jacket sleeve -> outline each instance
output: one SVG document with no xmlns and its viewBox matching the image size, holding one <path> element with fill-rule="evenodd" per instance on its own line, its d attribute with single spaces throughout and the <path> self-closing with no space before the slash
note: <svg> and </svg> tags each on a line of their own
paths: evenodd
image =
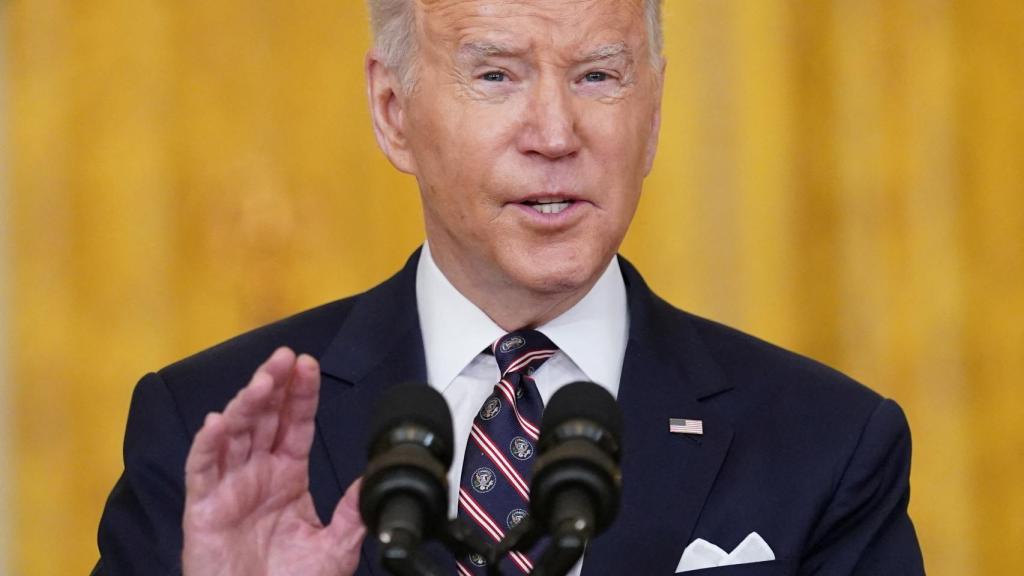
<svg viewBox="0 0 1024 576">
<path fill-rule="evenodd" d="M 163 379 L 154 372 L 145 376 L 136 386 L 131 402 L 123 449 L 124 469 L 105 505 L 98 532 L 99 561 L 92 572 L 93 576 L 168 575 L 181 574 L 182 520 L 184 501 L 184 464 L 188 451 L 190 439 L 174 401 Z"/>
<path fill-rule="evenodd" d="M 911 443 L 909 428 L 904 414 L 898 405 L 890 400 L 883 400 L 867 421 L 857 446 L 840 477 L 833 497 L 814 530 L 807 553 L 802 561 L 800 574 L 917 576 L 924 574 L 921 552 L 912 522 L 908 514 Z"/>
</svg>

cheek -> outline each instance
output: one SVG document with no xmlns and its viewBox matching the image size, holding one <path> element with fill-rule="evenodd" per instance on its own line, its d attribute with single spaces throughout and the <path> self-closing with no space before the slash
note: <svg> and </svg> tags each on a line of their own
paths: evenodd
<svg viewBox="0 0 1024 576">
<path fill-rule="evenodd" d="M 507 147 L 509 128 L 497 114 L 487 116 L 468 107 L 461 114 L 445 116 L 434 122 L 430 129 L 431 137 L 420 144 L 421 155 L 431 161 L 424 168 L 433 180 L 439 180 L 457 188 L 477 187 L 487 181 L 500 159 L 500 155 Z"/>
<path fill-rule="evenodd" d="M 594 183 L 610 192 L 614 190 L 621 194 L 624 188 L 635 188 L 643 178 L 646 146 L 646 136 L 649 132 L 638 129 L 633 119 L 622 114 L 608 114 L 603 117 L 593 114 L 588 130 L 587 146 L 593 159 L 589 168 L 600 179 Z"/>
</svg>

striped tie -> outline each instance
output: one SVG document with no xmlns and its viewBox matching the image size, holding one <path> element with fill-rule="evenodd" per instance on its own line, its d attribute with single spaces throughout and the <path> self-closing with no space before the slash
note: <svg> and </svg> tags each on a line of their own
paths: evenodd
<svg viewBox="0 0 1024 576">
<path fill-rule="evenodd" d="M 494 343 L 491 349 L 497 361 L 501 378 L 475 418 L 465 454 L 459 493 L 459 516 L 468 519 L 495 543 L 501 540 L 505 533 L 527 515 L 534 451 L 538 439 L 543 403 L 531 374 L 558 350 L 544 334 L 531 330 L 522 330 L 505 335 Z M 530 573 L 534 567 L 531 557 L 519 552 L 512 552 L 502 564 L 503 574 Z M 471 555 L 468 562 L 458 562 L 458 572 L 465 576 L 487 573 L 483 557 Z"/>
</svg>

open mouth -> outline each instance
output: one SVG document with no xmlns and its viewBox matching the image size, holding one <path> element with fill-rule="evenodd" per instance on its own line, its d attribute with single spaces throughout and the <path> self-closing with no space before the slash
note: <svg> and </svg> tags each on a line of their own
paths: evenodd
<svg viewBox="0 0 1024 576">
<path fill-rule="evenodd" d="M 557 214 L 569 208 L 575 201 L 570 200 L 555 199 L 551 200 L 527 201 L 522 203 L 542 214 Z"/>
</svg>

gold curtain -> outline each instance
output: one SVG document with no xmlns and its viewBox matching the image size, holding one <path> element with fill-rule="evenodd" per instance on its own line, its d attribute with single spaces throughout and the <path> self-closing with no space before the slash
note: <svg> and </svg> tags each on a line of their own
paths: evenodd
<svg viewBox="0 0 1024 576">
<path fill-rule="evenodd" d="M 915 440 L 912 509 L 931 575 L 1013 574 L 1024 564 L 1024 231 L 1024 2 L 1013 0 L 666 0 L 668 67 L 661 152 L 624 251 L 669 300 L 832 364 L 899 401 L 908 412 Z M 353 0 L 174 0 L 9 0 L 0 6 L 8 63 L 8 228 L 0 233 L 11 261 L 0 329 L 8 331 L 11 402 L 14 558 L 1 572 L 44 576 L 86 573 L 96 557 L 94 531 L 106 495 L 120 471 L 120 445 L 131 388 L 139 375 L 243 330 L 372 285 L 396 269 L 423 237 L 414 182 L 395 173 L 375 148 L 366 109 L 361 64 L 369 40 L 364 3 Z"/>
</svg>

